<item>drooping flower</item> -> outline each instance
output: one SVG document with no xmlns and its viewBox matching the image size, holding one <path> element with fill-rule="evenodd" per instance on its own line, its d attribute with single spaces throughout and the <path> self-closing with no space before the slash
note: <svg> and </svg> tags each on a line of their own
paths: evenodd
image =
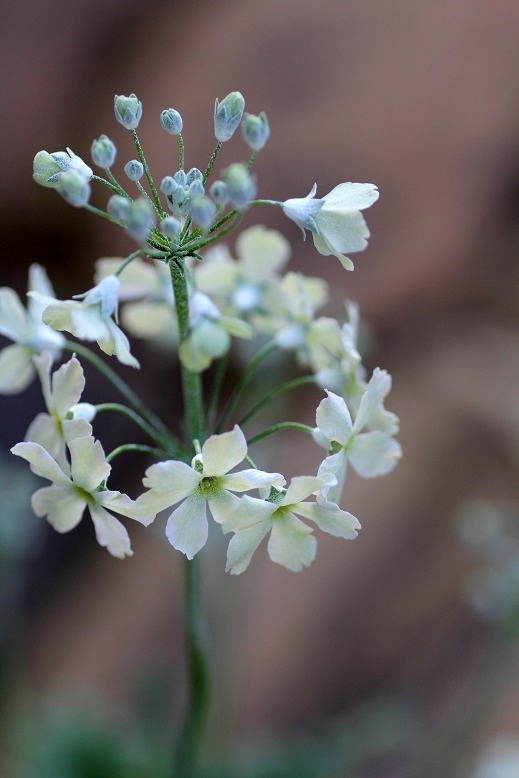
<svg viewBox="0 0 519 778">
<path fill-rule="evenodd" d="M 292 479 L 287 489 L 273 489 L 267 500 L 253 498 L 246 495 L 242 497 L 237 508 L 223 526 L 224 532 L 235 532 L 228 546 L 226 570 L 232 574 L 240 574 L 246 570 L 256 549 L 270 531 L 267 553 L 273 561 L 295 572 L 311 564 L 315 557 L 317 544 L 311 528 L 296 516 L 301 516 L 312 521 L 323 531 L 337 537 L 352 539 L 356 537 L 360 524 L 354 516 L 330 502 L 320 503 L 306 499 L 324 487 L 324 481 L 320 477 L 299 476 Z"/>
<path fill-rule="evenodd" d="M 281 486 L 286 482 L 281 474 L 264 472 L 253 468 L 234 473 L 230 473 L 247 455 L 247 445 L 242 430 L 236 425 L 232 431 L 209 437 L 202 446 L 201 453 L 194 457 L 191 466 L 181 461 L 171 460 L 158 463 L 147 469 L 143 483 L 150 490 L 137 498 L 137 505 L 146 512 L 157 513 L 181 502 L 169 516 L 166 527 L 166 534 L 170 543 L 190 559 L 206 544 L 208 533 L 207 507 L 216 522 L 220 524 L 226 521 L 238 504 L 239 499 L 233 492 L 243 492 L 262 487 Z"/>
<path fill-rule="evenodd" d="M 42 321 L 42 313 L 45 307 L 41 295 L 46 299 L 53 296 L 54 292 L 43 267 L 37 264 L 32 264 L 29 269 L 28 296 L 27 310 L 23 306 L 19 297 L 13 289 L 6 287 L 0 288 L 0 334 L 14 341 L 12 345 L 5 347 L 0 353 L 0 394 L 13 394 L 23 391 L 31 382 L 37 373 L 32 359 L 33 355 L 46 351 L 55 356 L 59 355 L 65 341 L 64 337 Z M 31 293 L 38 293 L 39 298 L 33 297 Z"/>
<path fill-rule="evenodd" d="M 360 401 L 354 422 L 344 399 L 330 391 L 317 408 L 316 417 L 317 426 L 313 434 L 317 443 L 325 448 L 329 454 L 318 469 L 318 476 L 326 477 L 334 475 L 338 482 L 333 486 L 328 485 L 320 491 L 318 499 L 323 500 L 329 499 L 338 502 L 346 474 L 348 461 L 362 478 L 371 478 L 389 473 L 395 466 L 402 453 L 400 445 L 392 436 L 398 429 L 398 417 L 383 408 L 383 401 L 390 389 L 391 379 L 387 371 L 376 368 L 370 381 Z"/>
<path fill-rule="evenodd" d="M 138 368 L 140 363 L 130 354 L 128 339 L 111 316 L 117 319 L 118 307 L 118 298 L 120 282 L 116 275 L 106 277 L 89 291 L 76 296 L 73 300 L 60 301 L 53 298 L 44 298 L 34 293 L 29 294 L 44 304 L 43 321 L 56 330 L 69 332 L 79 339 L 97 342 L 102 351 L 109 355 L 115 354 L 121 363 Z"/>
<path fill-rule="evenodd" d="M 42 390 L 47 412 L 38 414 L 27 430 L 25 440 L 40 444 L 58 463 L 62 469 L 67 469 L 66 443 L 78 437 L 91 435 L 92 429 L 89 421 L 95 414 L 94 406 L 90 406 L 89 419 L 85 418 L 88 404 L 83 403 L 79 416 L 74 412 L 85 385 L 84 372 L 75 355 L 51 375 L 52 358 L 48 351 L 38 356 L 34 356 L 34 361 L 41 380 Z"/>
<path fill-rule="evenodd" d="M 285 201 L 282 205 L 285 215 L 294 221 L 305 233 L 307 229 L 311 231 L 315 246 L 322 255 L 333 255 L 337 257 L 345 269 L 353 270 L 353 262 L 344 254 L 357 252 L 366 248 L 370 233 L 361 211 L 372 205 L 378 199 L 379 195 L 376 185 L 347 182 L 338 185 L 322 199 L 315 199 L 316 184 L 305 198 L 295 198 Z"/>
<path fill-rule="evenodd" d="M 119 492 L 106 490 L 105 484 L 111 470 L 100 443 L 90 436 L 82 436 L 69 441 L 68 446 L 71 458 L 70 466 L 61 467 L 46 449 L 37 443 L 31 442 L 18 443 L 11 449 L 12 453 L 26 460 L 35 474 L 51 481 L 51 485 L 39 489 L 32 495 L 31 502 L 34 513 L 39 517 L 46 516 L 48 521 L 55 530 L 61 533 L 69 532 L 77 526 L 87 507 L 94 524 L 97 541 L 114 556 L 120 558 L 132 555 L 129 537 L 125 526 L 108 511 L 112 511 L 147 525 L 153 520 L 154 516 L 144 510 L 126 495 Z"/>
</svg>

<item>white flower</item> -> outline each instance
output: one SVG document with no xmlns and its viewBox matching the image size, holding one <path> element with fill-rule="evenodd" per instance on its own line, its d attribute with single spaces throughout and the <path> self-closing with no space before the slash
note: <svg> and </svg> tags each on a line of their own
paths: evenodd
<svg viewBox="0 0 519 778">
<path fill-rule="evenodd" d="M 380 196 L 375 185 L 347 182 L 338 185 L 322 199 L 314 199 L 316 188 L 315 184 L 307 197 L 287 200 L 282 205 L 285 215 L 301 227 L 302 231 L 311 230 L 315 246 L 322 255 L 335 255 L 346 269 L 353 270 L 353 262 L 344 254 L 361 251 L 366 248 L 370 232 L 360 211 L 372 205 Z"/>
<path fill-rule="evenodd" d="M 79 339 L 96 341 L 103 352 L 109 355 L 115 354 L 121 363 L 134 367 L 139 367 L 139 363 L 130 353 L 128 339 L 112 318 L 112 314 L 117 318 L 118 305 L 119 280 L 115 275 L 105 277 L 100 283 L 84 294 L 76 295 L 74 300 L 61 301 L 51 298 L 45 299 L 31 292 L 31 296 L 46 303 L 42 320 L 56 330 L 70 332 Z"/>
<path fill-rule="evenodd" d="M 75 414 L 75 408 L 81 396 L 85 383 L 83 370 L 79 362 L 74 356 L 50 376 L 52 360 L 48 351 L 33 358 L 41 380 L 43 396 L 48 413 L 39 413 L 28 428 L 25 440 L 39 444 L 48 451 L 63 469 L 67 469 L 66 443 L 78 437 L 91 435 L 93 429 L 84 414 L 92 418 L 95 413 L 93 406 L 83 403 L 78 415 Z"/>
<path fill-rule="evenodd" d="M 37 517 L 46 516 L 48 521 L 55 530 L 61 533 L 69 532 L 81 521 L 84 511 L 88 507 L 94 526 L 98 542 L 114 556 L 120 558 L 132 555 L 129 536 L 123 524 L 107 511 L 112 511 L 147 525 L 154 519 L 126 495 L 116 491 L 105 490 L 104 485 L 111 470 L 100 443 L 90 436 L 82 436 L 68 442 L 71 458 L 70 469 L 61 467 L 41 445 L 31 442 L 18 443 L 11 449 L 12 453 L 26 460 L 35 474 L 52 482 L 51 486 L 41 488 L 32 495 L 31 504 Z"/>
<path fill-rule="evenodd" d="M 307 502 L 306 498 L 323 488 L 323 479 L 316 477 L 300 476 L 292 479 L 288 489 L 277 492 L 269 501 L 245 496 L 239 501 L 239 506 L 224 524 L 224 532 L 231 531 L 235 533 L 228 546 L 226 570 L 232 574 L 240 574 L 247 568 L 255 551 L 263 539 L 269 532 L 268 553 L 272 560 L 295 572 L 311 564 L 316 554 L 316 541 L 312 534 L 313 530 L 298 518 L 296 514 L 312 521 L 322 530 L 334 536 L 349 539 L 355 538 L 360 525 L 355 517 L 332 503 Z"/>
<path fill-rule="evenodd" d="M 208 534 L 207 506 L 215 521 L 222 524 L 237 506 L 239 500 L 233 492 L 242 492 L 261 487 L 274 485 L 281 486 L 286 482 L 282 475 L 275 473 L 268 473 L 255 469 L 249 469 L 234 473 L 229 472 L 246 457 L 247 445 L 241 429 L 236 425 L 232 431 L 209 437 L 202 446 L 201 454 L 194 457 L 191 466 L 183 462 L 172 460 L 152 465 L 146 472 L 143 484 L 150 490 L 138 498 L 137 505 L 147 512 L 157 513 L 180 502 L 179 506 L 172 512 L 167 521 L 166 534 L 170 543 L 190 559 L 206 544 Z"/>
<path fill-rule="evenodd" d="M 42 314 L 45 304 L 31 296 L 34 291 L 47 297 L 54 294 L 44 268 L 36 264 L 32 264 L 29 269 L 29 297 L 27 309 L 24 308 L 17 294 L 13 289 L 6 287 L 0 288 L 0 334 L 14 341 L 13 345 L 5 347 L 0 353 L 0 393 L 12 394 L 25 390 L 36 374 L 32 356 L 43 351 L 48 351 L 54 355 L 58 355 L 66 339 L 42 321 Z"/>
<path fill-rule="evenodd" d="M 160 339 L 167 344 L 178 344 L 178 331 L 173 292 L 169 270 L 166 263 L 152 260 L 146 262 L 136 257 L 124 270 L 120 277 L 119 301 L 124 304 L 121 314 L 121 319 L 126 329 L 138 337 Z M 108 276 L 114 275 L 124 260 L 117 258 L 101 258 L 96 263 L 95 281 L 98 283 Z"/>
<path fill-rule="evenodd" d="M 243 231 L 236 241 L 237 260 L 233 259 L 228 250 L 221 245 L 207 251 L 203 263 L 196 263 L 194 276 L 197 289 L 216 299 L 220 309 L 228 315 L 245 318 L 257 329 L 262 330 L 262 320 L 270 314 L 270 298 L 278 292 L 280 280 L 278 273 L 288 260 L 290 255 L 290 243 L 278 232 L 258 225 Z"/>
<path fill-rule="evenodd" d="M 313 434 L 317 443 L 325 448 L 330 454 L 319 467 L 318 476 L 324 477 L 335 476 L 337 483 L 331 487 L 328 483 L 320 492 L 318 500 L 331 499 L 338 502 L 346 473 L 347 463 L 350 462 L 357 473 L 364 478 L 371 478 L 389 473 L 395 466 L 402 454 L 400 445 L 390 436 L 398 430 L 398 417 L 383 408 L 383 401 L 391 386 L 391 380 L 388 372 L 376 368 L 366 390 L 362 396 L 354 422 L 344 399 L 330 391 L 317 408 L 316 417 L 317 426 Z"/>
<path fill-rule="evenodd" d="M 190 297 L 189 306 L 190 330 L 188 336 L 181 344 L 179 351 L 180 358 L 185 367 L 194 372 L 200 372 L 206 369 L 214 359 L 223 356 L 229 349 L 231 342 L 231 335 L 243 338 L 250 338 L 252 333 L 248 324 L 237 318 L 222 315 L 216 306 L 207 295 L 200 292 L 195 292 Z"/>
</svg>

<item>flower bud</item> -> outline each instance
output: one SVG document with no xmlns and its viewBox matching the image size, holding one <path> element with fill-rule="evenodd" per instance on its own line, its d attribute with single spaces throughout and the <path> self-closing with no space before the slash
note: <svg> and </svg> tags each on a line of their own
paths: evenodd
<svg viewBox="0 0 519 778">
<path fill-rule="evenodd" d="M 256 186 L 254 177 L 250 173 L 246 165 L 239 163 L 233 163 L 226 170 L 222 171 L 222 178 L 227 187 L 228 195 L 230 200 L 237 209 L 244 210 L 247 206 L 248 202 L 253 199 L 256 193 Z"/>
<path fill-rule="evenodd" d="M 180 170 L 175 173 L 173 177 L 176 183 L 183 187 L 187 186 L 188 182 L 187 175 L 184 170 Z M 196 169 L 191 169 L 193 170 L 189 172 L 191 172 Z"/>
<path fill-rule="evenodd" d="M 245 113 L 241 127 L 243 138 L 252 150 L 257 151 L 261 150 L 268 140 L 270 133 L 270 129 L 267 117 L 264 111 L 257 116 Z"/>
<path fill-rule="evenodd" d="M 163 235 L 168 238 L 174 238 L 178 237 L 181 228 L 181 224 L 179 220 L 172 216 L 166 216 L 160 223 L 160 229 Z"/>
<path fill-rule="evenodd" d="M 223 208 L 229 201 L 229 196 L 227 187 L 225 183 L 221 180 L 217 180 L 213 182 L 210 188 L 209 193 L 214 202 L 220 207 Z"/>
<path fill-rule="evenodd" d="M 130 96 L 115 95 L 114 100 L 114 111 L 116 119 L 128 130 L 136 129 L 140 121 L 142 114 L 142 103 L 133 92 Z"/>
<path fill-rule="evenodd" d="M 162 180 L 160 186 L 160 190 L 166 195 L 171 195 L 176 187 L 176 183 L 174 178 L 170 176 L 165 176 Z"/>
<path fill-rule="evenodd" d="M 93 171 L 87 164 L 68 147 L 66 152 L 55 152 L 51 154 L 45 151 L 41 151 L 36 154 L 33 163 L 33 177 L 35 181 L 41 185 L 48 187 L 55 188 L 59 185 L 60 178 L 63 172 L 69 172 L 74 171 L 80 174 L 88 181 L 93 177 Z"/>
<path fill-rule="evenodd" d="M 212 223 L 216 213 L 216 208 L 213 202 L 206 196 L 197 196 L 190 200 L 189 205 L 189 212 L 193 222 L 200 226 L 204 230 L 208 229 Z"/>
<path fill-rule="evenodd" d="M 124 167 L 124 171 L 128 178 L 132 181 L 138 181 L 143 176 L 144 172 L 144 168 L 142 164 L 139 160 L 133 159 L 126 163 Z"/>
<path fill-rule="evenodd" d="M 93 141 L 91 149 L 91 154 L 94 164 L 104 169 L 111 167 L 114 163 L 117 155 L 117 150 L 115 145 L 107 136 L 103 134 L 98 139 Z"/>
<path fill-rule="evenodd" d="M 186 176 L 186 183 L 189 187 L 194 181 L 198 181 L 203 184 L 203 175 L 201 171 L 197 168 L 191 168 L 188 172 Z"/>
<path fill-rule="evenodd" d="M 160 117 L 160 122 L 163 129 L 171 135 L 177 135 L 181 133 L 183 126 L 183 121 L 179 112 L 172 108 L 163 110 Z"/>
<path fill-rule="evenodd" d="M 143 198 L 139 198 L 130 204 L 126 220 L 128 231 L 133 238 L 139 242 L 143 242 L 149 234 L 154 222 L 154 214 L 151 205 Z"/>
<path fill-rule="evenodd" d="M 205 192 L 204 187 L 202 181 L 196 179 L 189 184 L 188 192 L 190 198 L 198 197 L 202 197 Z"/>
<path fill-rule="evenodd" d="M 242 118 L 245 105 L 244 99 L 240 92 L 230 92 L 220 104 L 216 98 L 214 113 L 214 132 L 216 137 L 219 142 L 226 142 L 231 138 L 238 126 Z"/>
<path fill-rule="evenodd" d="M 70 204 L 75 207 L 84 207 L 90 199 L 91 189 L 89 182 L 82 174 L 74 170 L 71 170 L 60 174 L 57 190 L 62 197 Z"/>
<path fill-rule="evenodd" d="M 108 201 L 107 206 L 107 212 L 112 216 L 124 222 L 126 221 L 132 201 L 126 197 L 119 195 L 112 195 Z"/>
</svg>

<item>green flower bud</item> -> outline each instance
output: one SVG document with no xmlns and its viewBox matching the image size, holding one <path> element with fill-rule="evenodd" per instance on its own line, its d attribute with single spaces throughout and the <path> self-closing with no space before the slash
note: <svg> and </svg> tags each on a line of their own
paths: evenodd
<svg viewBox="0 0 519 778">
<path fill-rule="evenodd" d="M 221 180 L 217 180 L 213 182 L 210 188 L 209 193 L 211 197 L 218 206 L 222 208 L 229 202 L 229 196 L 227 187 L 225 183 Z"/>
<path fill-rule="evenodd" d="M 227 188 L 229 198 L 233 205 L 240 210 L 244 210 L 247 206 L 249 201 L 255 197 L 256 191 L 255 179 L 250 173 L 246 165 L 239 163 L 234 163 L 222 172 L 222 178 Z"/>
<path fill-rule="evenodd" d="M 210 227 L 216 214 L 216 208 L 213 202 L 206 196 L 196 196 L 189 201 L 189 212 L 193 222 L 200 226 L 205 230 Z"/>
<path fill-rule="evenodd" d="M 264 111 L 257 116 L 245 113 L 241 127 L 243 138 L 252 150 L 257 151 L 261 150 L 268 140 L 270 133 L 270 129 L 267 117 Z"/>
<path fill-rule="evenodd" d="M 163 110 L 160 117 L 160 122 L 163 129 L 171 135 L 177 135 L 181 133 L 183 126 L 183 121 L 179 112 L 172 108 Z"/>
<path fill-rule="evenodd" d="M 107 205 L 107 212 L 112 216 L 124 222 L 126 221 L 132 201 L 126 197 L 119 195 L 114 195 L 109 198 Z"/>
<path fill-rule="evenodd" d="M 129 97 L 115 95 L 114 100 L 114 111 L 116 119 L 128 130 L 136 129 L 139 124 L 142 114 L 142 103 L 133 92 Z"/>
<path fill-rule="evenodd" d="M 117 150 L 115 145 L 107 136 L 103 134 L 98 139 L 93 141 L 91 149 L 91 154 L 94 164 L 104 169 L 111 167 L 114 163 L 117 155 Z"/>
<path fill-rule="evenodd" d="M 132 181 L 138 181 L 143 176 L 144 172 L 144 168 L 142 164 L 139 160 L 133 159 L 126 163 L 124 167 L 124 171 L 128 178 Z"/>
<path fill-rule="evenodd" d="M 160 229 L 163 235 L 168 238 L 174 238 L 178 237 L 181 228 L 181 224 L 179 220 L 172 216 L 166 216 L 160 223 Z"/>
<path fill-rule="evenodd" d="M 63 172 L 76 172 L 83 176 L 87 181 L 91 179 L 93 175 L 92 169 L 78 156 L 69 148 L 64 152 L 55 152 L 51 154 L 45 151 L 41 151 L 37 153 L 33 161 L 33 177 L 35 181 L 41 185 L 52 188 L 56 188 L 59 184 L 60 178 Z"/>
<path fill-rule="evenodd" d="M 231 138 L 241 121 L 245 105 L 244 99 L 240 92 L 230 92 L 220 104 L 216 98 L 214 113 L 214 132 L 216 137 L 219 142 L 226 142 Z"/>
<path fill-rule="evenodd" d="M 139 198 L 130 204 L 126 218 L 126 225 L 131 236 L 140 243 L 144 241 L 148 235 L 154 223 L 154 214 L 151 205 L 143 198 Z"/>
<path fill-rule="evenodd" d="M 74 170 L 71 170 L 60 174 L 57 190 L 62 197 L 70 204 L 75 207 L 84 207 L 90 199 L 91 189 L 89 182 L 82 174 Z"/>
</svg>

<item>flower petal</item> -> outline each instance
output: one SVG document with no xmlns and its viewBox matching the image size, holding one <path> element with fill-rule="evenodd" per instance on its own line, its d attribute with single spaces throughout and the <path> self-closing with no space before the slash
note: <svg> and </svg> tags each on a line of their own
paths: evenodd
<svg viewBox="0 0 519 778">
<path fill-rule="evenodd" d="M 379 193 L 377 187 L 370 183 L 361 183 L 345 182 L 338 185 L 324 197 L 325 203 L 325 208 L 334 207 L 356 211 L 364 209 L 371 206 L 379 197 Z"/>
<path fill-rule="evenodd" d="M 236 533 L 231 540 L 228 547 L 226 565 L 226 572 L 235 575 L 239 574 L 245 571 L 249 565 L 253 555 L 263 539 L 268 533 L 272 525 L 271 519 L 267 519 L 262 521 Z"/>
<path fill-rule="evenodd" d="M 350 413 L 344 399 L 328 390 L 326 398 L 322 400 L 317 409 L 316 414 L 316 422 L 319 429 L 330 441 L 337 441 L 341 446 L 346 446 L 350 439 L 353 427 Z"/>
<path fill-rule="evenodd" d="M 106 462 L 105 455 L 100 441 L 96 441 L 92 436 L 75 438 L 68 443 L 71 455 L 71 469 L 73 482 L 88 492 L 92 493 L 99 487 L 101 483 L 107 479 L 111 470 L 110 465 Z"/>
<path fill-rule="evenodd" d="M 96 503 L 106 508 L 119 514 L 138 521 L 147 527 L 154 519 L 156 514 L 152 511 L 146 510 L 135 501 L 128 496 L 117 491 L 106 490 L 97 492 L 94 495 Z"/>
<path fill-rule="evenodd" d="M 184 499 L 194 492 L 202 478 L 201 474 L 184 462 L 169 460 L 152 465 L 148 468 L 143 479 L 143 484 L 150 490 L 137 498 L 137 502 L 143 509 L 157 513 L 171 506 Z"/>
<path fill-rule="evenodd" d="M 282 518 L 274 520 L 268 544 L 268 552 L 271 560 L 295 572 L 300 571 L 303 567 L 311 564 L 315 557 L 317 545 L 316 541 L 312 534 L 312 529 L 295 517 L 292 513 L 287 513 Z"/>
<path fill-rule="evenodd" d="M 255 469 L 249 469 L 226 475 L 222 480 L 222 487 L 231 491 L 241 492 L 256 488 L 267 486 L 275 486 L 279 487 L 283 486 L 286 482 L 285 478 L 279 473 L 269 473 Z"/>
<path fill-rule="evenodd" d="M 52 397 L 53 409 L 58 416 L 62 419 L 64 418 L 72 406 L 78 403 L 85 385 L 85 379 L 83 369 L 79 361 L 73 356 L 70 360 L 53 373 L 52 378 Z"/>
<path fill-rule="evenodd" d="M 402 454 L 401 446 L 396 440 L 379 431 L 371 432 L 357 435 L 347 456 L 356 471 L 362 478 L 371 478 L 389 473 L 396 465 Z"/>
<path fill-rule="evenodd" d="M 103 508 L 97 504 L 89 502 L 88 506 L 94 526 L 97 540 L 100 545 L 104 547 L 115 557 L 122 559 L 126 556 L 132 556 L 132 552 L 128 532 L 122 523 Z"/>
<path fill-rule="evenodd" d="M 25 339 L 29 332 L 29 326 L 26 311 L 17 293 L 12 289 L 8 287 L 2 287 L 0 290 L 0 334 L 16 342 Z"/>
<path fill-rule="evenodd" d="M 52 485 L 38 490 L 32 495 L 31 502 L 34 513 L 39 517 L 46 516 L 49 523 L 58 533 L 65 533 L 76 527 L 81 520 L 86 506 L 86 501 L 78 496 L 70 486 Z"/>
<path fill-rule="evenodd" d="M 218 524 L 222 524 L 226 522 L 234 511 L 239 507 L 239 497 L 224 489 L 218 494 L 208 498 L 208 504 L 210 512 L 213 518 Z"/>
<path fill-rule="evenodd" d="M 5 394 L 7 395 L 19 393 L 27 388 L 35 376 L 35 369 L 32 360 L 32 352 L 30 349 L 18 344 L 13 344 L 4 348 L 0 353 L 0 394 Z"/>
<path fill-rule="evenodd" d="M 356 537 L 360 528 L 360 524 L 356 517 L 350 513 L 340 509 L 335 503 L 328 502 L 323 505 L 313 502 L 300 503 L 294 510 L 299 514 L 310 520 L 314 521 L 321 530 L 337 537 L 341 537 L 347 539 L 352 539 Z"/>
<path fill-rule="evenodd" d="M 339 504 L 347 470 L 347 456 L 345 450 L 341 449 L 339 452 L 324 459 L 318 469 L 317 475 L 324 483 L 317 496 L 317 501 L 321 504 L 325 504 L 328 500 Z"/>
<path fill-rule="evenodd" d="M 185 554 L 188 559 L 192 559 L 206 543 L 208 535 L 208 526 L 206 510 L 206 499 L 197 495 L 191 495 L 175 509 L 168 519 L 166 527 L 166 536 L 173 547 Z"/>
<path fill-rule="evenodd" d="M 203 471 L 204 476 L 223 475 L 227 473 L 242 461 L 245 457 L 247 453 L 247 445 L 245 437 L 238 425 L 235 425 L 232 431 L 216 435 L 213 435 L 206 440 L 202 447 Z"/>
<path fill-rule="evenodd" d="M 61 486 L 65 486 L 69 487 L 72 485 L 69 479 L 57 463 L 52 457 L 41 445 L 31 442 L 21 442 L 12 447 L 11 451 L 14 455 L 19 456 L 29 462 L 32 472 L 39 476 L 47 479 Z"/>
<path fill-rule="evenodd" d="M 292 480 L 282 501 L 280 504 L 285 506 L 299 503 L 310 495 L 316 493 L 323 485 L 323 481 L 319 477 L 309 476 L 295 476 Z"/>
</svg>

